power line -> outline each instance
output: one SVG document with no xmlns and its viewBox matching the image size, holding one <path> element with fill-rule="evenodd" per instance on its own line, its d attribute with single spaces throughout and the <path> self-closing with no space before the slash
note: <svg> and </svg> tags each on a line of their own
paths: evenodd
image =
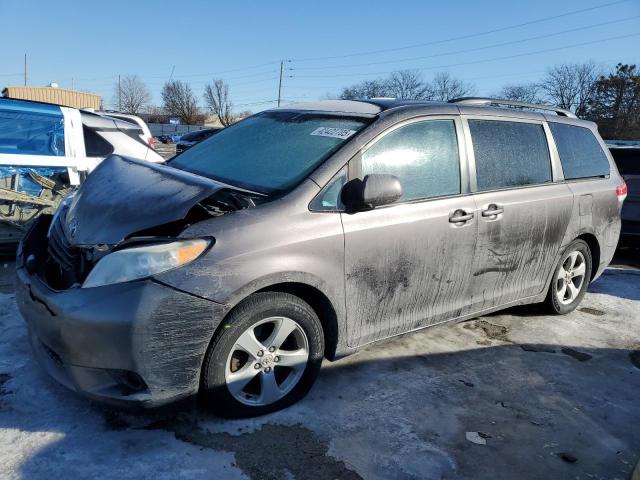
<svg viewBox="0 0 640 480">
<path fill-rule="evenodd" d="M 339 69 L 398 63 L 420 60 L 480 51 L 495 48 L 529 42 L 532 41 L 561 35 L 617 23 L 621 23 L 640 18 L 640 14 L 635 16 L 573 28 L 572 29 L 559 31 L 552 33 L 538 35 L 522 39 L 503 42 L 485 46 L 433 54 L 424 56 L 364 63 L 323 66 L 292 68 L 295 71 Z"/>
<path fill-rule="evenodd" d="M 640 35 L 640 33 L 634 33 L 630 34 L 605 38 L 592 41 L 579 43 L 575 44 L 523 53 L 473 61 L 455 63 L 421 68 L 417 68 L 420 71 L 450 68 L 460 66 L 472 65 L 495 61 L 504 60 L 557 51 L 615 40 L 633 37 Z M 319 75 L 296 75 L 292 78 L 325 78 L 346 77 L 363 76 L 384 75 L 392 73 L 394 71 L 386 71 L 382 72 L 355 73 L 345 74 Z"/>
<path fill-rule="evenodd" d="M 221 74 L 245 70 L 271 65 L 278 65 L 280 62 L 270 62 L 242 68 L 221 71 L 214 73 L 200 73 L 194 74 L 174 75 L 174 77 L 179 79 L 195 77 L 213 77 L 220 76 Z M 256 72 L 251 74 L 232 77 L 226 80 L 249 78 L 251 78 L 270 73 L 277 73 L 278 69 L 274 69 L 261 72 Z M 78 77 L 78 80 L 86 81 L 103 80 L 113 80 L 117 79 L 117 75 L 110 75 L 110 76 L 87 78 Z M 144 76 L 144 78 L 151 79 L 167 79 L 166 73 L 165 75 L 160 75 Z M 153 83 L 152 81 L 147 83 Z M 22 75 L 21 73 L 17 75 Z"/>
<path fill-rule="evenodd" d="M 557 15 L 542 18 L 521 23 L 480 32 L 427 42 L 399 47 L 338 55 L 292 59 L 295 62 L 300 62 L 346 58 L 383 53 L 394 52 L 415 48 L 440 44 L 466 39 L 474 38 L 500 32 L 545 22 L 552 20 L 612 6 L 630 1 L 631 0 L 618 0 L 616 1 L 602 4 L 587 8 L 572 11 Z"/>
<path fill-rule="evenodd" d="M 504 78 L 525 76 L 532 75 L 539 75 L 546 72 L 543 70 L 536 70 L 538 71 L 515 72 L 511 73 L 483 76 L 478 77 L 464 78 L 464 80 L 471 81 L 489 79 L 499 79 Z M 336 85 L 331 86 L 323 85 L 310 85 L 306 83 L 303 85 L 287 85 L 288 89 L 304 90 L 317 89 L 332 90 L 338 87 L 334 86 Z M 293 77 L 294 80 L 297 77 Z"/>
<path fill-rule="evenodd" d="M 276 73 L 279 71 L 276 69 L 271 69 L 273 70 L 268 70 L 260 72 L 256 72 L 251 74 L 244 75 L 232 77 L 225 77 L 226 80 L 253 78 L 261 76 L 267 74 Z M 211 74 L 192 74 L 190 75 L 176 75 L 175 78 L 180 79 L 192 78 L 197 77 L 206 77 L 213 78 L 218 77 L 221 75 Z M 148 77 L 151 78 L 159 78 L 157 77 Z"/>
<path fill-rule="evenodd" d="M 268 100 L 255 102 L 236 104 L 234 104 L 234 107 L 238 107 L 249 106 L 266 104 L 271 103 L 276 103 L 277 101 L 277 99 L 273 100 Z"/>
<path fill-rule="evenodd" d="M 277 104 L 278 100 L 274 99 L 275 100 L 268 100 L 236 104 L 234 102 L 234 107 L 238 107 L 251 106 L 268 104 L 272 103 Z M 314 98 L 313 96 L 305 96 L 303 97 L 291 97 L 281 98 L 281 102 L 294 102 L 298 100 L 308 100 Z"/>
<path fill-rule="evenodd" d="M 232 78 L 231 80 L 225 79 L 225 81 L 229 83 L 232 87 L 238 86 L 254 84 L 258 83 L 267 82 L 278 78 L 278 75 L 270 77 L 251 81 L 236 83 Z M 208 79 L 201 80 L 189 81 L 189 85 L 203 85 L 208 83 L 212 80 Z M 163 85 L 166 81 L 153 81 L 144 83 L 151 85 Z M 291 78 L 290 76 L 286 76 L 287 78 Z"/>
<path fill-rule="evenodd" d="M 211 73 L 199 73 L 178 75 L 175 77 L 182 78 L 187 78 L 205 76 L 219 76 L 223 74 L 230 73 L 268 66 L 277 65 L 281 62 L 269 62 L 251 66 L 239 68 L 220 71 L 215 72 Z M 150 76 L 147 78 L 166 78 L 166 75 L 160 75 L 158 76 Z"/>
</svg>

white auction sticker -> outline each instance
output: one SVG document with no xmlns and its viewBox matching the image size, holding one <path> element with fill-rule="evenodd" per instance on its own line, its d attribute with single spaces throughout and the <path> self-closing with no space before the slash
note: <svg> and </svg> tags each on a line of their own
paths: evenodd
<svg viewBox="0 0 640 480">
<path fill-rule="evenodd" d="M 343 139 L 346 139 L 353 135 L 357 131 L 348 129 L 332 127 L 319 127 L 309 135 L 328 137 Z"/>
</svg>

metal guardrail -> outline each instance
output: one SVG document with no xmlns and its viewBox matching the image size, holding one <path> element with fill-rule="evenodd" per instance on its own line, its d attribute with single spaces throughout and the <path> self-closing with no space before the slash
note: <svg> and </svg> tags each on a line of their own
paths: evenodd
<svg viewBox="0 0 640 480">
<path fill-rule="evenodd" d="M 158 141 L 156 141 L 154 147 L 155 151 L 166 160 L 172 158 L 176 153 L 176 145 L 172 143 L 165 144 Z"/>
<path fill-rule="evenodd" d="M 147 123 L 153 137 L 161 135 L 183 135 L 190 132 L 197 131 L 209 128 L 211 128 L 203 125 L 179 125 L 169 124 L 151 123 Z"/>
</svg>

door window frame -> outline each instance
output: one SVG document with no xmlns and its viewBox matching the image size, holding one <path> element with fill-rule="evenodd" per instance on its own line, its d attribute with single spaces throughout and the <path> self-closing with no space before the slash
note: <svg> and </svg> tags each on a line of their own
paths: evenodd
<svg viewBox="0 0 640 480">
<path fill-rule="evenodd" d="M 495 115 L 466 115 L 461 115 L 461 119 L 465 137 L 470 188 L 471 192 L 475 194 L 481 194 L 490 192 L 510 190 L 542 187 L 564 182 L 564 178 L 556 145 L 549 127 L 546 120 L 542 120 L 520 117 L 511 117 Z M 551 182 L 523 185 L 517 185 L 484 190 L 478 190 L 477 183 L 477 174 L 475 156 L 471 132 L 469 124 L 469 120 L 482 120 L 532 124 L 542 126 L 545 136 L 551 169 Z"/>
<path fill-rule="evenodd" d="M 454 125 L 457 144 L 460 178 L 460 193 L 400 201 L 372 209 L 377 210 L 401 205 L 435 201 L 440 199 L 465 196 L 473 193 L 470 188 L 470 178 L 468 166 L 468 145 L 466 141 L 463 122 L 460 115 L 452 114 L 434 114 L 432 115 L 422 115 L 401 120 L 380 132 L 359 149 L 348 161 L 345 165 L 341 166 L 327 183 L 321 187 L 321 191 L 311 200 L 310 205 L 315 203 L 317 197 L 325 192 L 328 185 L 335 180 L 337 174 L 346 167 L 347 171 L 347 182 L 356 178 L 363 179 L 362 168 L 362 155 L 375 144 L 397 129 L 416 123 L 439 120 L 446 120 L 453 121 Z M 337 213 L 344 212 L 344 209 L 317 210 L 310 207 L 311 211 L 316 212 Z"/>
</svg>

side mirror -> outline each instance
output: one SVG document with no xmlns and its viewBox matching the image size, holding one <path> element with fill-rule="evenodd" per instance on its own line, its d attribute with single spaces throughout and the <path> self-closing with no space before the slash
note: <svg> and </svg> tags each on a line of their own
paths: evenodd
<svg viewBox="0 0 640 480">
<path fill-rule="evenodd" d="M 347 210 L 351 212 L 372 209 L 381 206 L 390 204 L 398 200 L 402 195 L 402 187 L 399 180 L 396 176 L 387 174 L 370 174 L 365 176 L 363 180 L 358 179 L 354 179 L 346 183 L 343 187 L 341 193 L 341 199 Z"/>
</svg>

